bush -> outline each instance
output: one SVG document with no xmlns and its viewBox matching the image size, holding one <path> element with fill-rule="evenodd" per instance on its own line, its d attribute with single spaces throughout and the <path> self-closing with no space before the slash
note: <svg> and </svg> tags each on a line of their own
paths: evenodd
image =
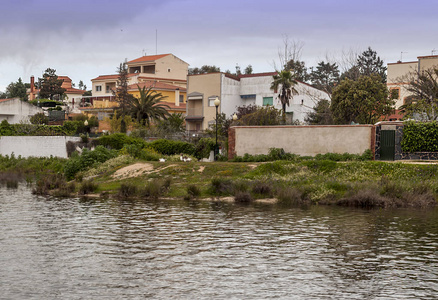
<svg viewBox="0 0 438 300">
<path fill-rule="evenodd" d="M 128 198 L 136 195 L 137 191 L 137 188 L 134 184 L 130 183 L 122 183 L 118 191 L 118 196 L 124 198 Z"/>
<path fill-rule="evenodd" d="M 155 179 L 150 182 L 148 182 L 144 188 L 140 192 L 140 196 L 147 198 L 156 199 L 157 199 L 163 195 L 163 193 L 164 193 L 170 189 L 170 186 L 171 182 L 170 178 L 168 178 L 164 180 L 159 179 Z"/>
<path fill-rule="evenodd" d="M 115 134 L 101 136 L 98 140 L 99 144 L 103 146 L 118 150 L 122 149 L 125 145 L 136 145 L 137 147 L 144 148 L 147 144 L 143 139 L 130 137 L 123 133 L 113 133 Z"/>
<path fill-rule="evenodd" d="M 190 155 L 194 155 L 195 151 L 195 148 L 193 144 L 187 142 L 175 141 L 163 139 L 160 139 L 155 141 L 148 144 L 146 147 L 151 148 L 160 153 L 164 155 L 170 155 L 181 154 L 181 153 Z"/>
<path fill-rule="evenodd" d="M 234 198 L 235 202 L 240 203 L 249 203 L 253 201 L 253 199 L 250 193 L 248 192 L 239 192 L 235 194 Z"/>
<path fill-rule="evenodd" d="M 85 181 L 80 185 L 78 193 L 81 195 L 83 195 L 95 192 L 97 189 L 98 187 L 99 186 L 92 181 L 90 180 L 87 181 Z"/>
<path fill-rule="evenodd" d="M 196 185 L 192 184 L 187 186 L 187 193 L 190 198 L 196 198 L 200 196 L 201 195 L 201 191 L 199 187 Z"/>
<path fill-rule="evenodd" d="M 232 190 L 233 184 L 231 180 L 217 177 L 218 178 L 213 178 L 211 181 L 210 192 L 214 195 L 228 195 L 232 193 Z"/>
<path fill-rule="evenodd" d="M 204 158 L 209 158 L 210 154 L 210 152 L 214 150 L 215 145 L 215 141 L 211 138 L 201 138 L 196 144 L 194 154 L 195 157 L 200 160 Z"/>
<path fill-rule="evenodd" d="M 106 161 L 117 156 L 117 154 L 115 151 L 107 149 L 102 146 L 97 146 L 95 150 L 91 151 L 86 148 L 83 149 L 81 155 L 73 155 L 67 162 L 64 167 L 64 173 L 67 179 L 69 180 L 73 179 L 78 172 L 82 171 L 95 166 L 96 164 L 105 162 Z"/>
<path fill-rule="evenodd" d="M 412 121 L 404 122 L 403 135 L 401 145 L 404 152 L 438 152 L 438 121 L 424 123 Z"/>
<path fill-rule="evenodd" d="M 49 118 L 43 113 L 36 113 L 36 114 L 30 117 L 30 119 L 29 119 L 31 124 L 42 125 L 40 124 L 48 125 L 49 121 Z"/>
</svg>

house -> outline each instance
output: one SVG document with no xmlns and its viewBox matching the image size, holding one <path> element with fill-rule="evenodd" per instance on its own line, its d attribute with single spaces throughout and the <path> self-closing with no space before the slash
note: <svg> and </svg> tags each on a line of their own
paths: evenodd
<svg viewBox="0 0 438 300">
<path fill-rule="evenodd" d="M 12 98 L 10 99 L 0 99 L 0 122 L 4 120 L 11 124 L 16 124 L 22 122 L 28 122 L 30 117 L 38 113 L 42 113 L 43 111 L 42 109 L 31 104 L 25 101 L 22 101 L 18 98 Z"/>
<path fill-rule="evenodd" d="M 411 80 L 412 76 L 419 72 L 435 67 L 438 67 L 438 55 L 433 55 L 429 56 L 418 56 L 416 61 L 405 62 L 399 61 L 395 63 L 387 63 L 387 86 L 391 91 L 395 91 L 396 97 L 396 105 L 395 103 L 396 112 L 402 105 L 406 104 L 406 100 L 411 94 L 407 89 Z"/>
<path fill-rule="evenodd" d="M 139 89 L 145 88 L 146 90 L 150 88 L 154 91 L 160 93 L 166 98 L 162 101 L 170 108 L 167 109 L 169 113 L 182 113 L 184 116 L 186 113 L 186 102 L 185 104 L 186 96 L 186 89 L 175 85 L 168 84 L 163 82 L 148 81 L 144 81 L 137 84 L 133 84 L 128 86 L 128 93 L 135 97 L 139 97 L 140 95 Z"/>
<path fill-rule="evenodd" d="M 65 89 L 63 101 L 66 107 L 67 112 L 72 113 L 78 113 L 82 97 L 85 91 L 80 89 L 73 88 L 72 84 L 72 80 L 67 76 L 58 76 L 58 80 L 63 80 L 61 87 Z M 39 90 L 35 88 L 35 81 L 34 76 L 31 76 L 30 81 L 30 89 L 28 90 L 29 100 L 35 100 L 39 92 Z"/>
<path fill-rule="evenodd" d="M 185 112 L 185 100 L 187 81 L 188 68 L 189 64 L 178 58 L 172 54 L 163 54 L 157 55 L 145 56 L 126 62 L 128 73 L 128 92 L 134 96 L 138 94 L 137 84 L 141 87 L 152 87 L 152 90 L 159 92 L 168 97 L 166 100 L 171 108 L 170 112 Z M 101 120 L 110 115 L 119 104 L 116 100 L 114 94 L 119 76 L 117 73 L 110 75 L 101 75 L 91 80 L 92 82 L 92 96 L 83 98 L 90 104 L 84 107 L 80 111 L 95 115 Z"/>
<path fill-rule="evenodd" d="M 214 105 L 214 100 L 218 97 L 221 102 L 218 108 L 218 113 L 225 113 L 226 117 L 231 117 L 236 111 L 239 106 L 257 105 L 262 106 L 271 105 L 278 109 L 283 108 L 278 97 L 278 93 L 270 89 L 273 78 L 277 73 L 275 72 L 252 74 L 236 76 L 225 73 L 219 72 L 213 73 L 188 76 L 187 101 L 187 113 L 186 118 L 187 130 L 195 132 L 205 130 L 215 122 L 216 107 Z M 300 81 L 294 88 L 295 88 L 299 94 L 293 96 L 290 102 L 290 106 L 286 106 L 286 112 L 289 122 L 298 122 L 303 123 L 307 113 L 311 112 L 318 101 L 322 99 L 330 99 L 328 94 Z"/>
</svg>

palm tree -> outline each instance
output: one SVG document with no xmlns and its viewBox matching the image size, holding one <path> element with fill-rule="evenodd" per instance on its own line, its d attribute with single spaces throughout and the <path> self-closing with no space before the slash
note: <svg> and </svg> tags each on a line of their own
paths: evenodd
<svg viewBox="0 0 438 300">
<path fill-rule="evenodd" d="M 298 83 L 293 77 L 292 73 L 287 70 L 282 70 L 277 74 L 273 76 L 273 81 L 271 84 L 271 89 L 277 92 L 280 86 L 281 87 L 280 91 L 278 95 L 282 105 L 283 115 L 283 119 L 285 122 L 286 106 L 290 105 L 289 101 L 293 95 L 298 93 L 294 86 Z"/>
<path fill-rule="evenodd" d="M 137 85 L 140 93 L 140 97 L 133 97 L 128 103 L 128 110 L 129 114 L 141 124 L 144 125 L 150 125 L 150 121 L 157 121 L 161 119 L 166 119 L 170 115 L 167 109 L 169 109 L 169 106 L 160 102 L 168 97 L 154 91 L 153 92 L 151 87 L 147 89 L 145 87 L 141 88 Z"/>
</svg>

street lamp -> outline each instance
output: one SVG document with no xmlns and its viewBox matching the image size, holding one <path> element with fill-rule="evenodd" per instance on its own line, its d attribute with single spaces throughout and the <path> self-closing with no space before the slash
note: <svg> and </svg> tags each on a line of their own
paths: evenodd
<svg viewBox="0 0 438 300">
<path fill-rule="evenodd" d="M 216 97 L 215 101 L 214 99 L 214 104 L 216 108 L 216 139 L 214 155 L 214 160 L 217 161 L 217 157 L 219 153 L 218 142 L 218 108 L 220 104 L 220 101 L 218 97 Z"/>
</svg>

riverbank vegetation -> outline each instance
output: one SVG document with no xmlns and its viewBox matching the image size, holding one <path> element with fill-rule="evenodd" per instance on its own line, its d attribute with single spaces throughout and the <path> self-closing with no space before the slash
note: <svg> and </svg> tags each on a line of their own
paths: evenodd
<svg viewBox="0 0 438 300">
<path fill-rule="evenodd" d="M 270 155 L 281 155 L 280 160 L 261 162 L 194 162 L 181 162 L 178 154 L 173 161 L 169 159 L 164 162 L 146 160 L 130 155 L 124 146 L 121 150 L 109 150 L 101 146 L 92 151 L 86 151 L 69 160 L 54 158 L 38 158 L 0 157 L 0 181 L 5 184 L 12 176 L 33 181 L 34 194 L 49 194 L 60 197 L 91 194 L 103 196 L 138 199 L 177 198 L 188 199 L 233 200 L 240 203 L 248 203 L 262 199 L 282 205 L 337 205 L 369 208 L 374 207 L 430 207 L 435 205 L 438 192 L 438 164 L 412 164 L 363 160 L 366 155 L 356 156 L 329 154 L 315 158 L 292 156 L 274 148 Z M 80 165 L 90 167 L 81 168 L 72 176 L 65 172 L 77 157 L 81 157 Z M 13 187 L 11 182 L 8 186 Z"/>
</svg>

